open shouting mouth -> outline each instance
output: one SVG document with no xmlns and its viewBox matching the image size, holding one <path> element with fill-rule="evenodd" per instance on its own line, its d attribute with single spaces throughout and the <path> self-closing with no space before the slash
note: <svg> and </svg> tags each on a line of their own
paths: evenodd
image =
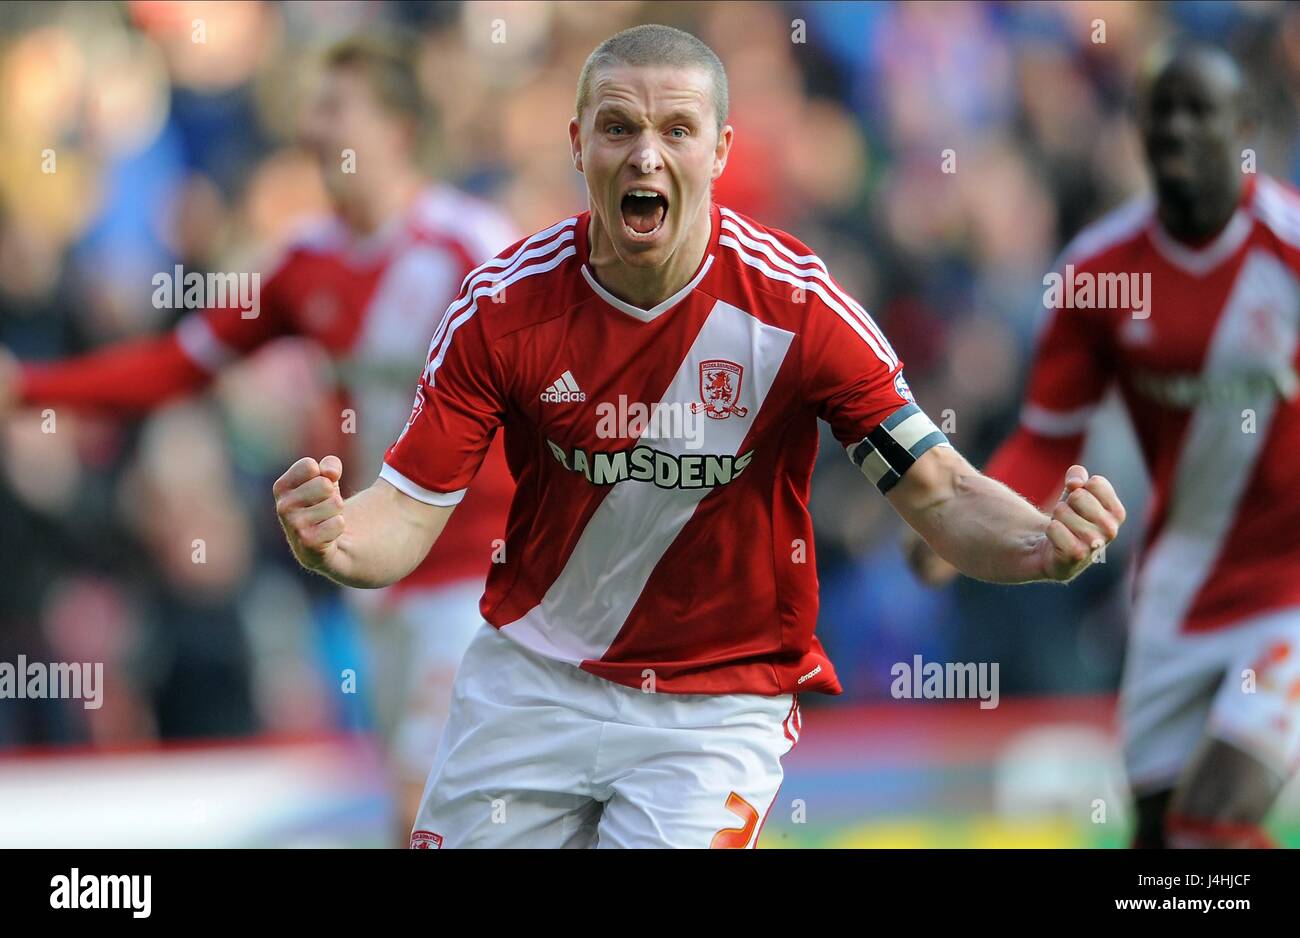
<svg viewBox="0 0 1300 938">
<path fill-rule="evenodd" d="M 625 193 L 622 198 L 620 207 L 623 226 L 626 234 L 634 240 L 646 240 L 657 234 L 665 221 L 668 208 L 668 200 L 662 193 L 648 188 L 634 188 Z"/>
</svg>

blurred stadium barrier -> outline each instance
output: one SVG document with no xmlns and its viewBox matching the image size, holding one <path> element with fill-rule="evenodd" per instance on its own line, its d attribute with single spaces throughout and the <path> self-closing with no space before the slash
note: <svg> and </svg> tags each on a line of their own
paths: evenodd
<svg viewBox="0 0 1300 938">
<path fill-rule="evenodd" d="M 786 760 L 786 778 L 760 839 L 762 847 L 899 848 L 1048 848 L 1128 846 L 1130 831 L 1127 796 L 1114 728 L 1115 699 L 1108 695 L 1003 700 L 995 710 L 979 710 L 974 701 L 907 703 L 806 710 L 800 743 Z M 1300 846 L 1300 785 L 1293 784 L 1278 803 L 1275 829 L 1285 846 Z"/>
<path fill-rule="evenodd" d="M 390 846 L 393 821 L 377 750 L 364 736 L 208 745 L 170 745 L 156 749 L 15 751 L 0 758 L 0 847 L 106 848 L 111 847 L 347 847 Z"/>
</svg>

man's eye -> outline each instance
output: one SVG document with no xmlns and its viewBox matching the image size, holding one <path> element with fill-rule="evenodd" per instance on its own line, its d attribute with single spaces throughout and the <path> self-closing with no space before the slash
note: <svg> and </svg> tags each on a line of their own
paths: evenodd
<svg viewBox="0 0 1300 938">
<path fill-rule="evenodd" d="M 670 130 L 670 135 L 671 135 L 679 139 L 684 138 L 688 135 L 688 131 L 682 127 L 675 127 Z"/>
<path fill-rule="evenodd" d="M 621 134 L 625 128 L 621 125 L 613 124 L 615 125 L 609 125 L 608 132 L 612 134 Z"/>
</svg>

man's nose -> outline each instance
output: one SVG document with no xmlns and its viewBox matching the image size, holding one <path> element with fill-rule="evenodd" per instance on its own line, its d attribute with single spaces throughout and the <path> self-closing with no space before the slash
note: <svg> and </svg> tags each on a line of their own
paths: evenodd
<svg viewBox="0 0 1300 938">
<path fill-rule="evenodd" d="M 648 133 L 643 133 L 631 151 L 629 157 L 629 161 L 640 174 L 647 175 L 662 170 L 663 164 L 662 155 L 653 136 Z"/>
<path fill-rule="evenodd" d="M 1181 138 L 1190 135 L 1195 129 L 1197 119 L 1190 108 L 1180 106 L 1171 108 L 1161 123 L 1161 130 L 1167 135 Z"/>
</svg>

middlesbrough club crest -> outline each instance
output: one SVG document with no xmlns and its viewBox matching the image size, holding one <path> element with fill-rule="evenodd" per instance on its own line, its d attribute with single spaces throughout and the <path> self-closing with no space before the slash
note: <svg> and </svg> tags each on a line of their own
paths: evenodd
<svg viewBox="0 0 1300 938">
<path fill-rule="evenodd" d="M 425 830 L 414 830 L 411 836 L 410 849 L 441 849 L 443 842 L 442 836 L 436 833 Z"/>
<path fill-rule="evenodd" d="M 749 409 L 737 404 L 742 386 L 743 366 L 728 360 L 705 360 L 700 363 L 700 389 L 701 401 L 691 404 L 692 412 L 697 413 L 703 411 L 709 418 L 724 419 L 733 415 L 745 418 Z"/>
</svg>

